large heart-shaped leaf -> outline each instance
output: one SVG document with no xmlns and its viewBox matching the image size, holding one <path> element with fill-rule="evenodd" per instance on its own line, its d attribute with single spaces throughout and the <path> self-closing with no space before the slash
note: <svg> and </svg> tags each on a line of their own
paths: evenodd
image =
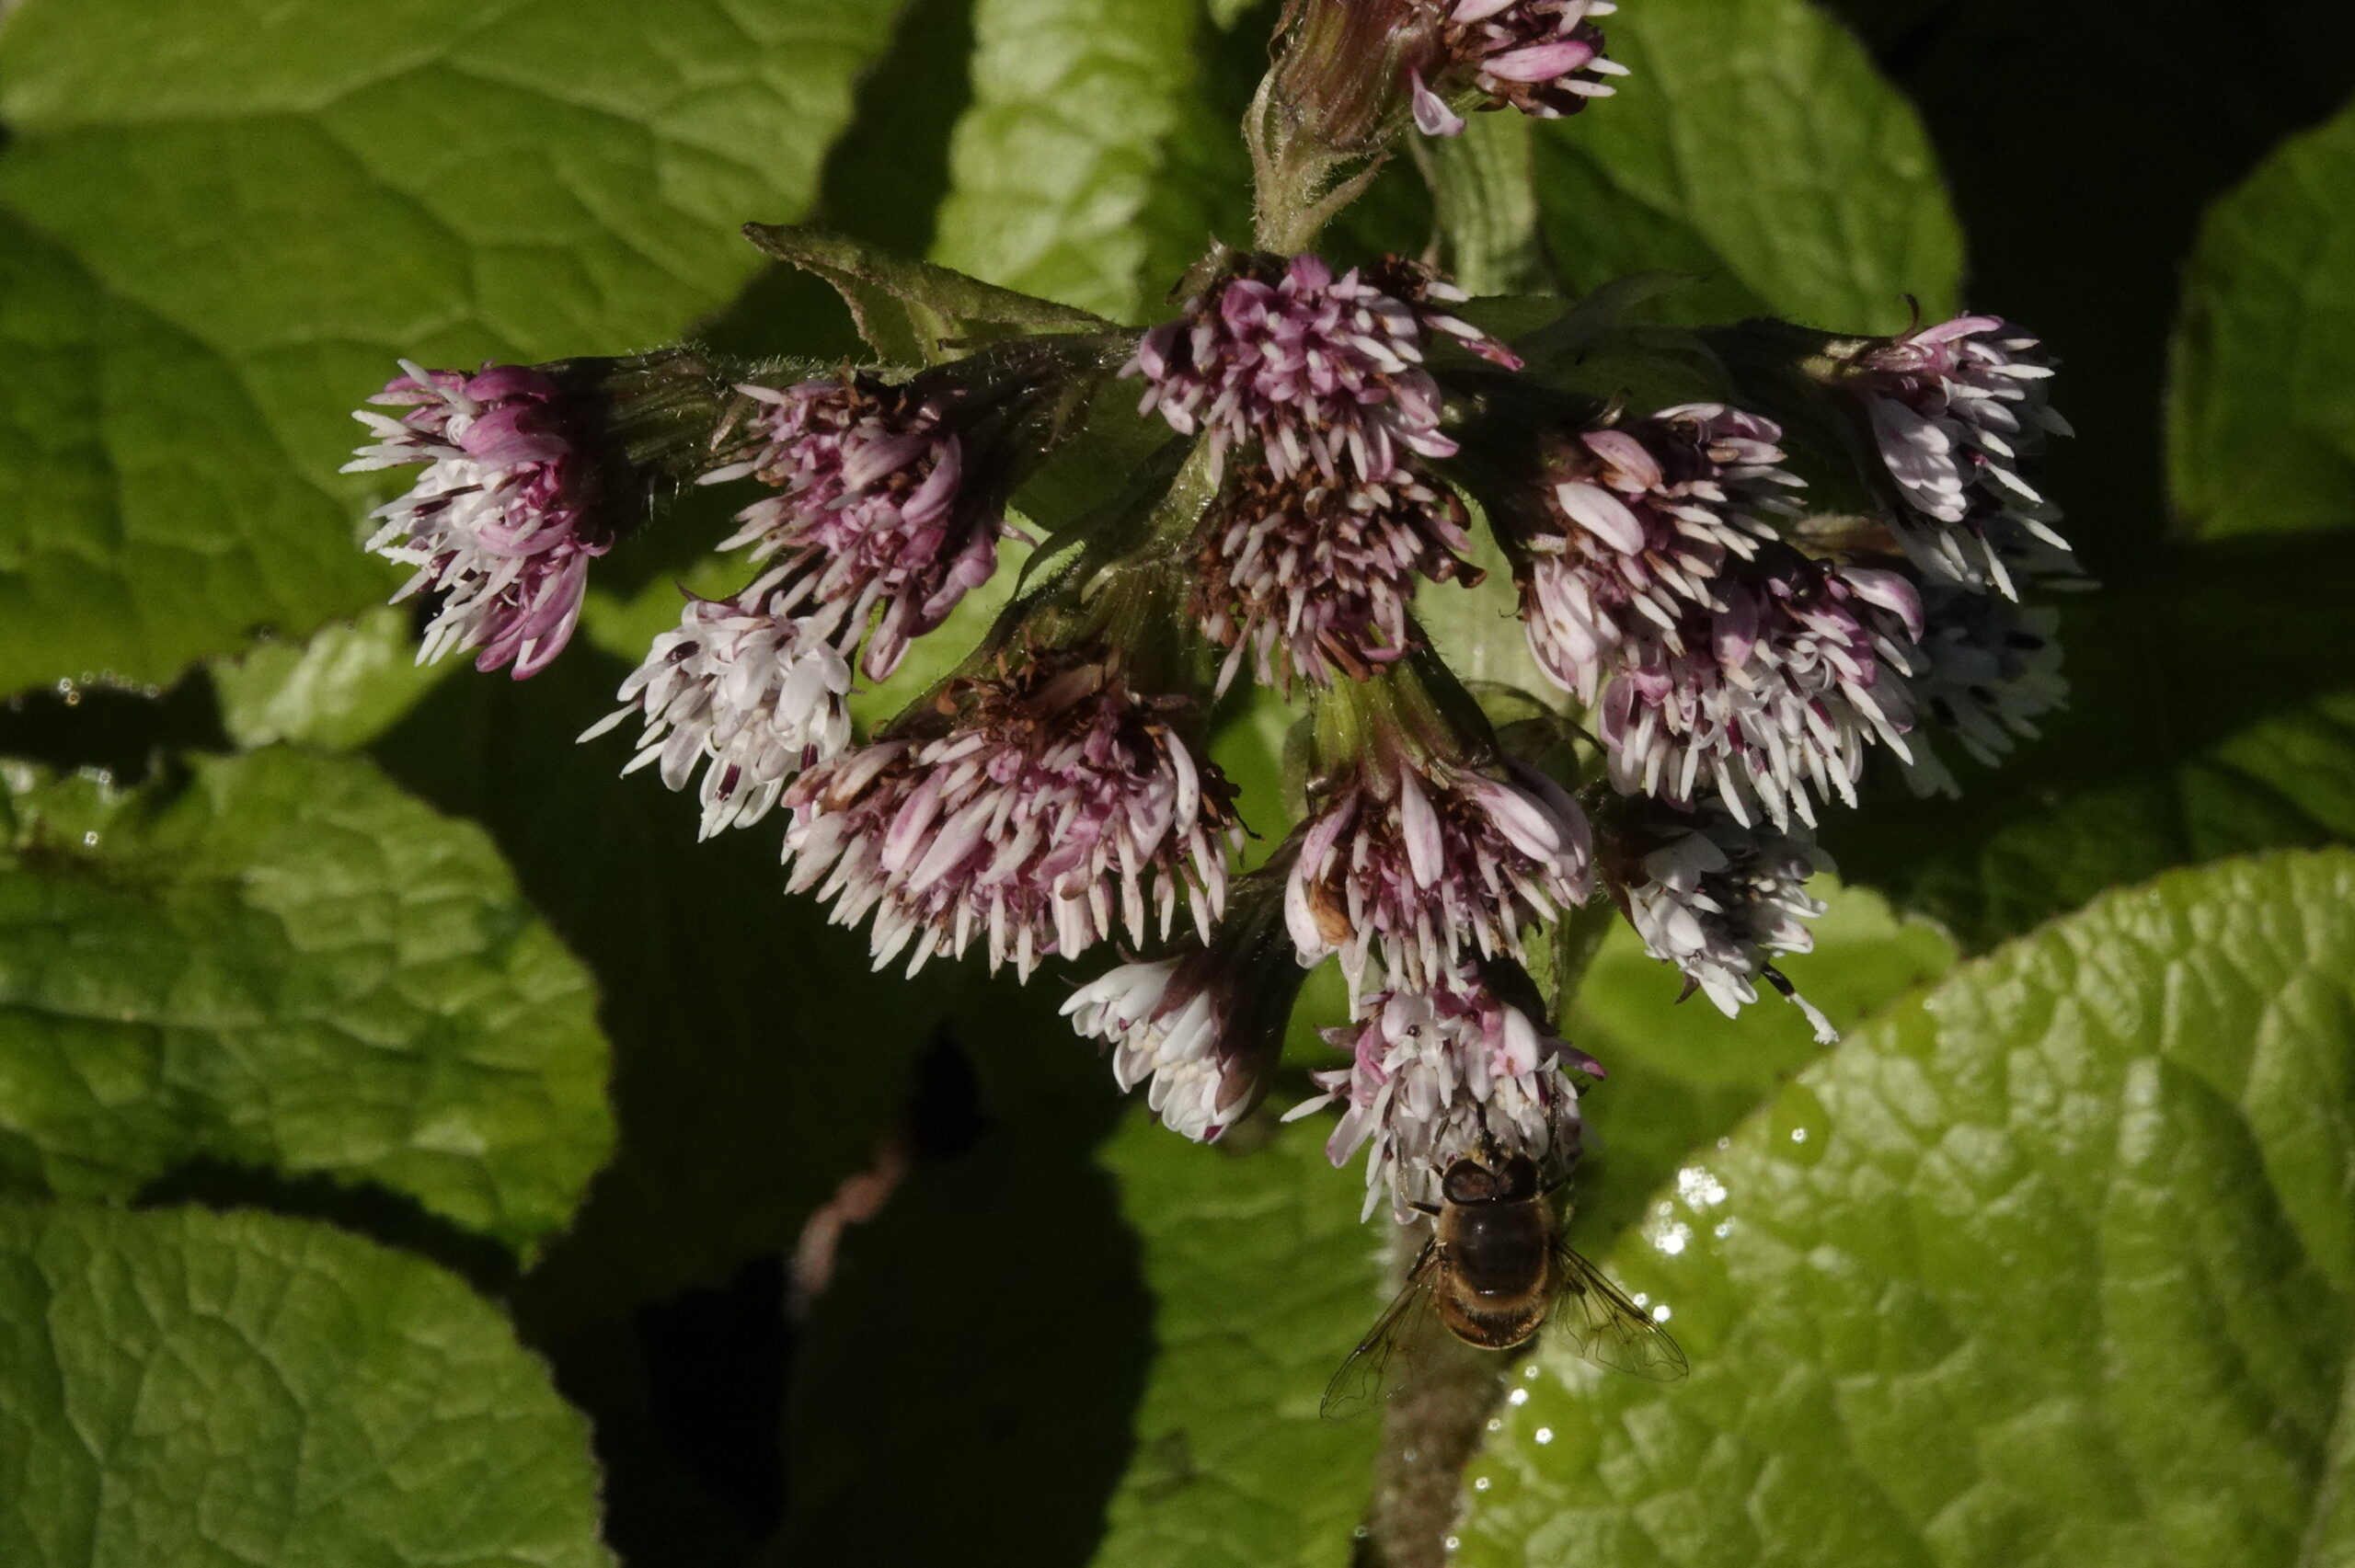
<svg viewBox="0 0 2355 1568">
<path fill-rule="evenodd" d="M 2355 853 L 2336 850 L 2223 864 L 2115 894 L 1976 965 L 1867 1028 L 1677 1178 L 1612 1263 L 1681 1336 L 1695 1368 L 1689 1385 L 1665 1388 L 1605 1376 L 1548 1346 L 1474 1472 L 1461 1562 L 1592 1563 L 2307 1563 L 2341 1561 L 2355 1539 L 2345 1484 L 2345 1375 L 2355 1342 Z"/>
<path fill-rule="evenodd" d="M 446 1219 L 527 1252 L 567 1222 L 613 1140 L 603 1093 L 608 1060 L 589 977 L 529 909 L 484 835 L 410 800 L 366 763 L 277 750 L 195 763 L 192 778 L 120 795 L 86 779 L 53 780 L 17 767 L 0 809 L 0 1173 L 16 1190 L 121 1199 L 192 1162 L 381 1186 Z"/>
<path fill-rule="evenodd" d="M 74 1205 L 0 1203 L 0 1468 L 10 1479 L 0 1514 L 0 1561 L 44 1568 L 213 1568 L 329 1563 L 362 1568 L 601 1568 L 614 1561 L 598 1540 L 598 1479 L 588 1456 L 586 1423 L 560 1401 L 499 1313 L 443 1270 L 317 1225 L 258 1215 L 174 1210 L 131 1214 Z"/>
<path fill-rule="evenodd" d="M 366 485 L 333 476 L 353 437 L 347 410 L 391 373 L 396 354 L 445 364 L 634 351 L 661 344 L 731 296 L 758 264 L 735 232 L 745 218 L 798 216 L 810 203 L 822 152 L 848 113 L 853 76 L 883 45 L 891 8 L 867 0 L 689 0 L 651 9 L 625 0 L 393 1 L 357 7 L 328 0 L 158 7 L 141 0 L 30 0 L 0 33 L 0 692 L 65 676 L 163 680 L 193 657 L 233 648 L 261 624 L 293 635 L 360 608 L 396 579 L 354 549 L 353 521 Z"/>
</svg>

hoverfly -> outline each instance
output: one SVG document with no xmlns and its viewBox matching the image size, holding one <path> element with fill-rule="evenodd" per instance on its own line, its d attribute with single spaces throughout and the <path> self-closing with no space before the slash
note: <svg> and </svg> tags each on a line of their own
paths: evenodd
<svg viewBox="0 0 2355 1568">
<path fill-rule="evenodd" d="M 1563 1242 L 1534 1161 L 1518 1153 L 1493 1164 L 1472 1156 L 1456 1160 L 1442 1175 L 1441 1204 L 1415 1206 L 1433 1217 L 1434 1233 L 1418 1256 L 1399 1294 L 1333 1377 L 1320 1409 L 1327 1418 L 1346 1418 L 1379 1401 L 1395 1362 L 1415 1358 L 1417 1345 L 1439 1327 L 1475 1347 L 1501 1350 L 1525 1344 L 1552 1318 L 1583 1355 L 1607 1367 L 1651 1380 L 1672 1381 L 1687 1374 L 1688 1361 L 1670 1335 L 1603 1274 Z"/>
</svg>

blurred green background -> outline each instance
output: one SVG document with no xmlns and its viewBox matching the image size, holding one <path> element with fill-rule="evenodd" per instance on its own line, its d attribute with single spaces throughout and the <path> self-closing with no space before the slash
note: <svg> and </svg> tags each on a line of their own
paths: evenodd
<svg viewBox="0 0 2355 1568">
<path fill-rule="evenodd" d="M 1247 236 L 1240 117 L 1277 9 L 1237 0 L 0 0 L 0 1562 L 36 1564 L 1340 1564 L 1353 1561 L 1380 1432 L 1315 1418 L 1323 1381 L 1379 1306 L 1380 1238 L 1308 1126 L 1197 1150 L 1149 1125 L 1053 1013 L 1069 980 L 868 977 L 861 942 L 785 897 L 767 830 L 697 845 L 694 807 L 575 741 L 708 562 L 725 517 L 695 505 L 604 561 L 580 640 L 530 684 L 409 664 L 410 614 L 377 607 L 400 575 L 355 549 L 372 482 L 339 475 L 353 407 L 405 356 L 441 364 L 635 351 L 693 334 L 743 353 L 856 354 L 847 316 L 821 285 L 763 265 L 737 225 L 804 220 L 1130 321 L 1147 321 L 1211 236 Z M 1328 241 L 1344 257 L 1430 246 L 1472 273 L 1496 224 L 1544 244 L 1542 283 L 1573 292 L 1642 268 L 1694 273 L 1667 319 L 1769 313 L 1862 331 L 1965 304 L 2031 324 L 2063 361 L 2050 487 L 2102 589 L 2066 607 L 2074 707 L 2006 770 L 1925 805 L 1890 776 L 1825 833 L 1846 880 L 1797 980 L 1853 1032 L 1829 1057 L 1771 1001 L 1736 1024 L 1672 1005 L 1674 979 L 1617 938 L 1570 1022 L 1610 1068 L 1579 1194 L 1580 1243 L 1675 1312 L 1696 1374 L 1675 1391 L 1608 1384 L 1549 1351 L 1465 1471 L 1463 1560 L 1587 1564 L 2355 1562 L 2342 1392 L 2355 1343 L 2355 12 L 2339 4 L 1627 0 L 1607 31 L 1633 73 L 1619 97 L 1558 125 L 1482 119 L 1483 176 L 1399 159 Z M 1283 714 L 1238 706 L 1218 755 L 1272 817 Z M 879 1213 L 842 1228 L 820 1291 L 811 1217 L 872 1171 L 892 1177 Z M 1512 625 L 1457 609 L 1451 656 L 1510 666 Z"/>
</svg>

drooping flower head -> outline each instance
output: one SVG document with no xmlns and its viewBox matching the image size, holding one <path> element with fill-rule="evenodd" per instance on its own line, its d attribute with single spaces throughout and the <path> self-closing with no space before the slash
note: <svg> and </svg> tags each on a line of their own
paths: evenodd
<svg viewBox="0 0 2355 1568">
<path fill-rule="evenodd" d="M 1408 678 L 1352 689 L 1356 735 L 1313 788 L 1310 815 L 1294 832 L 1297 851 L 1287 883 L 1286 918 L 1304 965 L 1338 951 L 1355 990 L 1368 956 L 1379 956 L 1392 983 L 1419 987 L 1472 955 L 1521 956 L 1520 929 L 1584 901 L 1591 849 L 1584 814 L 1553 781 L 1514 761 L 1478 762 L 1451 738 L 1431 745 L 1434 733 L 1447 737 Z"/>
<path fill-rule="evenodd" d="M 555 377 L 538 369 L 486 364 L 477 373 L 429 370 L 403 361 L 403 372 L 369 402 L 405 411 L 396 417 L 363 409 L 355 416 L 373 434 L 343 472 L 423 465 L 410 490 L 372 514 L 383 522 L 366 548 L 416 570 L 395 601 L 423 591 L 440 596 L 418 657 L 423 664 L 461 647 L 477 649 L 477 668 L 488 671 L 511 664 L 516 680 L 534 675 L 555 658 L 571 636 L 585 596 L 589 561 L 611 548 L 628 521 L 622 508 L 602 505 L 604 468 L 575 401 Z"/>
<path fill-rule="evenodd" d="M 1697 990 L 1729 1018 L 1757 998 L 1756 982 L 1763 979 L 1805 1013 L 1819 1043 L 1832 1044 L 1839 1036 L 1821 1012 L 1799 995 L 1771 960 L 1778 956 L 1810 952 L 1814 937 L 1805 922 L 1822 914 L 1826 906 L 1805 892 L 1806 878 L 1829 864 L 1808 835 L 1760 824 L 1744 825 L 1714 806 L 1689 813 L 1649 801 L 1628 803 L 1612 840 L 1616 853 L 1604 865 L 1605 880 L 1652 957 L 1673 964 L 1685 975 L 1686 995 Z"/>
<path fill-rule="evenodd" d="M 2030 539 L 2065 556 L 2070 546 L 2052 528 L 2061 514 L 2024 476 L 2021 465 L 2039 452 L 2048 435 L 2070 433 L 2066 422 L 2050 406 L 2047 383 L 2054 370 L 2035 336 L 1998 318 L 1973 315 L 1853 345 L 1841 359 L 1836 380 L 1860 397 L 1879 452 L 1903 503 L 1896 526 L 1916 565 L 1945 581 L 2015 594 L 2007 555 Z"/>
<path fill-rule="evenodd" d="M 1776 544 L 1718 586 L 1724 610 L 1692 612 L 1678 652 L 1662 640 L 1649 643 L 1611 677 L 1601 696 L 1597 727 L 1608 753 L 1611 782 L 1621 793 L 1651 795 L 1683 807 L 1714 795 L 1738 821 L 1814 822 L 1811 799 L 1854 801 L 1867 746 L 1879 742 L 1906 759 L 1905 735 L 1915 720 L 1908 678 L 1921 664 L 1922 608 L 1915 585 L 1894 570 L 1830 565 Z"/>
<path fill-rule="evenodd" d="M 1236 258 L 1187 303 L 1179 319 L 1146 332 L 1122 374 L 1142 374 L 1148 383 L 1140 409 L 1158 413 L 1182 435 L 1206 429 L 1214 458 L 1256 441 L 1264 446 L 1266 465 L 1279 481 L 1310 468 L 1329 483 L 1387 483 L 1411 454 L 1440 458 L 1455 452 L 1455 443 L 1440 430 L 1442 402 L 1438 384 L 1423 366 L 1428 333 L 1442 332 L 1500 363 L 1518 364 L 1502 346 L 1438 307 L 1464 296 L 1414 264 L 1393 258 L 1376 269 L 1336 276 L 1321 257 Z"/>
<path fill-rule="evenodd" d="M 581 738 L 592 738 L 637 713 L 645 718 L 637 753 L 625 773 L 657 763 L 666 786 L 682 790 L 701 769 L 702 838 L 763 819 L 796 773 L 840 752 L 850 738 L 846 700 L 852 672 L 834 635 L 846 608 L 838 603 L 808 613 L 812 584 L 790 567 L 775 568 L 730 600 L 712 601 L 690 596 L 678 628 L 657 636 L 645 660 L 619 688 L 620 708 Z"/>
<path fill-rule="evenodd" d="M 1453 492 L 1409 469 L 1396 470 L 1384 483 L 1331 483 L 1312 468 L 1281 479 L 1256 464 L 1205 518 L 1191 610 L 1206 636 L 1233 650 L 1219 678 L 1223 691 L 1248 651 L 1261 682 L 1289 688 L 1295 678 L 1322 688 L 1340 677 L 1361 679 L 1406 653 L 1411 643 L 1409 607 L 1419 580 L 1479 579 L 1460 557 L 1472 548 L 1462 503 Z"/>
<path fill-rule="evenodd" d="M 1364 998 L 1356 1024 L 1326 1032 L 1328 1042 L 1350 1054 L 1350 1066 L 1314 1074 L 1322 1093 L 1288 1112 L 1288 1121 L 1338 1101 L 1345 1109 L 1326 1147 L 1332 1164 L 1342 1165 L 1361 1147 L 1368 1148 L 1366 1216 L 1372 1215 L 1386 1190 L 1398 1220 L 1411 1220 L 1415 1206 L 1438 1203 L 1442 1176 L 1458 1159 L 1526 1156 L 1549 1175 L 1568 1171 L 1579 1155 L 1582 1131 L 1575 1071 L 1600 1078 L 1602 1067 L 1546 1031 L 1529 1011 L 1501 997 L 1478 967 L 1466 966 L 1436 973 L 1429 989 L 1393 988 Z"/>
<path fill-rule="evenodd" d="M 1959 795 L 1959 784 L 1924 733 L 1932 727 L 1950 733 L 1970 757 L 1992 767 L 2015 749 L 2017 738 L 2036 738 L 2040 716 L 2066 705 L 2068 684 L 2062 674 L 2058 613 L 2049 607 L 2023 605 L 1986 594 L 1934 585 L 1924 591 L 1923 667 L 1912 681 L 1914 703 L 1924 722 L 1915 733 L 1906 776 L 1917 794 Z"/>
<path fill-rule="evenodd" d="M 1230 911 L 1207 938 L 1187 937 L 1173 956 L 1121 965 L 1075 991 L 1062 1009 L 1080 1035 L 1110 1043 L 1115 1081 L 1125 1093 L 1145 1082 L 1149 1107 L 1172 1129 L 1198 1141 L 1213 1141 L 1258 1104 L 1281 1051 L 1292 1009 L 1304 978 L 1284 930 L 1281 908 L 1282 867 L 1272 864 L 1236 885 Z"/>
<path fill-rule="evenodd" d="M 1719 580 L 1730 561 L 1747 560 L 1776 534 L 1773 520 L 1797 510 L 1787 496 L 1800 482 L 1781 467 L 1780 429 L 1769 420 L 1719 406 L 1696 404 L 1572 434 L 1555 442 L 1535 507 L 1521 509 L 1522 595 L 1528 642 L 1540 669 L 1555 682 L 1591 704 L 1609 664 L 1631 646 L 1655 642 L 1671 654 L 1682 652 L 1694 612 L 1729 610 Z"/>
<path fill-rule="evenodd" d="M 1479 94 L 1485 109 L 1510 106 L 1538 119 L 1557 119 L 1580 112 L 1592 98 L 1612 96 L 1616 90 L 1608 78 L 1627 74 L 1626 68 L 1603 55 L 1605 40 L 1594 19 L 1616 11 L 1612 0 L 1425 0 L 1424 9 L 1437 17 L 1429 46 L 1408 61 L 1408 78 L 1414 123 L 1427 135 L 1455 135 L 1465 123 L 1449 104 L 1449 97 L 1466 91 Z"/>
<path fill-rule="evenodd" d="M 1025 979 L 1042 956 L 1077 954 L 1121 930 L 1133 944 L 1168 935 L 1181 905 L 1203 936 L 1223 907 L 1231 841 L 1237 832 L 1231 785 L 1177 730 L 1191 704 L 1137 692 L 1108 660 L 1068 651 L 1005 657 L 997 673 L 956 681 L 907 728 L 810 768 L 785 794 L 795 818 L 786 843 L 793 892 L 814 889 L 846 926 L 873 914 L 872 948 L 879 967 L 913 946 L 912 970 L 937 953 L 961 954 L 979 938 L 994 968 L 1011 962 Z"/>
<path fill-rule="evenodd" d="M 872 679 L 887 679 L 913 638 L 939 625 L 967 592 L 987 581 L 995 569 L 999 540 L 1008 532 L 1002 509 L 967 493 L 964 443 L 945 415 L 954 394 L 847 374 L 776 389 L 749 383 L 738 389 L 750 403 L 721 464 L 704 476 L 707 484 L 752 475 L 775 491 L 739 513 L 740 529 L 721 548 L 750 547 L 754 561 L 776 560 L 805 580 L 813 605 L 844 607 L 833 628 L 836 647 L 847 660 L 867 642 L 862 667 Z"/>
</svg>

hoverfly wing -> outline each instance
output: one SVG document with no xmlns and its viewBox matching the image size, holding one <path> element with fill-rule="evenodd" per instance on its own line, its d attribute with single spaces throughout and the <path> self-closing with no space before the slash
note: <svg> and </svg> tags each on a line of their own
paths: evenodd
<svg viewBox="0 0 2355 1568">
<path fill-rule="evenodd" d="M 1377 1406 L 1401 1385 L 1419 1344 L 1433 1330 L 1430 1299 L 1437 1264 L 1436 1242 L 1428 1242 L 1411 1267 L 1402 1289 L 1330 1379 L 1319 1408 L 1322 1417 L 1331 1420 L 1348 1420 Z"/>
<path fill-rule="evenodd" d="M 1669 1382 L 1683 1379 L 1690 1370 L 1685 1356 L 1668 1333 L 1589 1261 L 1565 1245 L 1557 1248 L 1561 1281 L 1554 1314 L 1582 1355 L 1607 1368 L 1652 1381 Z"/>
</svg>

